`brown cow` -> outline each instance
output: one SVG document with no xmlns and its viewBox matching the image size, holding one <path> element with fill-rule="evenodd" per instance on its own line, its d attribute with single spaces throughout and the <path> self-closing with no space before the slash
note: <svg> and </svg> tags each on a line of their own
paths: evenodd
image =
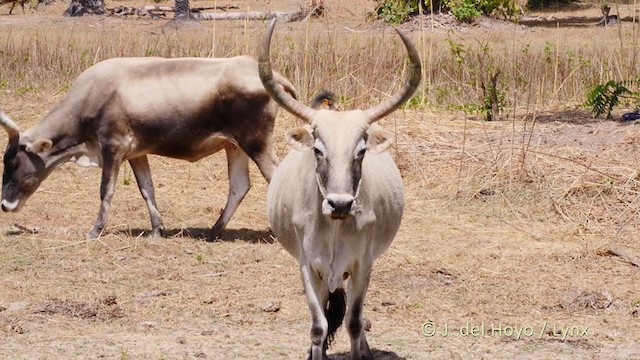
<svg viewBox="0 0 640 360">
<path fill-rule="evenodd" d="M 1 208 L 5 211 L 17 211 L 52 171 L 64 162 L 75 161 L 81 165 L 96 165 L 102 167 L 100 192 L 101 204 L 95 225 L 86 235 L 91 238 L 100 236 L 105 227 L 120 165 L 125 160 L 129 161 L 150 214 L 153 235 L 162 235 L 163 223 L 157 208 L 147 155 L 153 154 L 191 161 L 196 161 L 225 148 L 228 160 L 229 194 L 226 206 L 213 227 L 211 236 L 219 236 L 250 187 L 248 163 L 250 157 L 256 164 L 268 182 L 279 161 L 273 149 L 272 133 L 278 107 L 264 88 L 259 77 L 257 62 L 252 58 L 241 56 L 227 59 L 185 58 L 174 59 L 152 58 L 117 58 L 101 62 L 84 71 L 74 82 L 68 93 L 39 123 L 22 133 L 10 118 L 0 111 L 0 123 L 9 134 L 9 143 L 5 152 Z M 283 91 L 295 96 L 295 88 L 282 76 L 276 74 L 276 81 Z"/>
</svg>

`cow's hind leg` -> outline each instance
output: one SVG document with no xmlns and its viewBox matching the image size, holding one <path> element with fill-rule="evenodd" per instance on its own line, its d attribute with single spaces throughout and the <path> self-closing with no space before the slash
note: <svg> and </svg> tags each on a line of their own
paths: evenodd
<svg viewBox="0 0 640 360">
<path fill-rule="evenodd" d="M 113 195 L 115 191 L 115 187 L 117 180 L 119 166 L 122 161 L 121 158 L 116 158 L 114 154 L 107 151 L 103 151 L 103 165 L 100 189 L 100 194 L 101 204 L 95 224 L 92 230 L 86 234 L 87 238 L 95 238 L 101 235 L 107 222 L 110 205 Z"/>
<path fill-rule="evenodd" d="M 227 156 L 229 185 L 229 192 L 227 202 L 223 211 L 212 228 L 210 236 L 213 238 L 219 237 L 242 200 L 250 188 L 250 182 L 248 164 L 249 158 L 244 151 L 233 144 L 225 148 Z"/>
<path fill-rule="evenodd" d="M 147 205 L 150 215 L 152 230 L 151 236 L 162 236 L 164 229 L 162 218 L 157 208 L 154 191 L 154 188 L 147 156 L 142 156 L 128 160 L 134 173 L 140 192 Z"/>
<path fill-rule="evenodd" d="M 363 261 L 355 272 L 349 275 L 352 277 L 349 283 L 347 298 L 348 298 L 348 309 L 346 319 L 347 328 L 351 342 L 351 360 L 373 359 L 373 357 L 367 341 L 364 329 L 362 313 L 365 297 L 368 287 L 371 271 L 371 261 Z M 363 264 L 368 263 L 369 265 Z"/>
</svg>

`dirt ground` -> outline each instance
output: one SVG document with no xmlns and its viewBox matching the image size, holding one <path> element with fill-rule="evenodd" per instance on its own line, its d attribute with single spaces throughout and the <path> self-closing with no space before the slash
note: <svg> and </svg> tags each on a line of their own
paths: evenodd
<svg viewBox="0 0 640 360">
<path fill-rule="evenodd" d="M 591 118 L 587 112 L 530 112 L 511 121 L 483 122 L 456 112 L 398 111 L 380 123 L 398 136 L 392 151 L 404 178 L 406 207 L 402 226 L 391 248 L 376 262 L 364 312 L 373 325 L 367 335 L 377 359 L 640 359 L 640 320 L 639 170 L 640 126 Z M 310 319 L 295 260 L 284 251 L 270 233 L 266 213 L 267 184 L 252 163 L 252 188 L 219 241 L 207 242 L 203 238 L 226 200 L 227 179 L 225 154 L 218 154 L 194 164 L 154 156 L 151 161 L 158 203 L 169 236 L 163 239 L 145 236 L 150 226 L 147 210 L 128 168 L 122 167 L 105 237 L 84 240 L 97 215 L 100 170 L 67 164 L 51 174 L 19 214 L 0 214 L 0 359 L 301 359 L 308 349 Z M 54 104 L 50 101 L 34 104 L 7 104 L 0 98 L 0 105 L 10 114 L 20 111 L 34 120 Z M 330 350 L 330 359 L 348 359 L 349 339 L 342 328 Z M 281 135 L 296 120 L 282 112 L 277 119 L 278 146 L 281 157 L 287 150 Z M 49 16 L 41 13 L 8 17 L 2 7 L 0 21 Z"/>
</svg>

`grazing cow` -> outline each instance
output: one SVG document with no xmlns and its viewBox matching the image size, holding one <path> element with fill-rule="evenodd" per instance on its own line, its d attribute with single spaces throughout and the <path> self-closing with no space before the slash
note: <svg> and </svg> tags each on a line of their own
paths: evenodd
<svg viewBox="0 0 640 360">
<path fill-rule="evenodd" d="M 392 139 L 376 122 L 396 109 L 409 99 L 418 87 L 421 76 L 421 65 L 417 50 L 406 36 L 398 31 L 409 53 L 410 64 L 406 83 L 398 93 L 382 103 L 368 110 L 338 111 L 307 107 L 282 91 L 274 80 L 269 57 L 270 43 L 275 24 L 273 20 L 263 40 L 259 62 L 260 76 L 266 89 L 281 106 L 307 123 L 304 127 L 293 129 L 287 133 L 287 141 L 293 148 L 277 168 L 268 189 L 268 216 L 272 229 L 281 245 L 298 260 L 303 284 L 312 318 L 310 360 L 326 359 L 326 351 L 335 332 L 341 324 L 344 316 L 351 341 L 351 359 L 372 358 L 363 328 L 362 311 L 373 263 L 390 245 L 400 225 L 403 209 L 403 187 L 399 171 L 392 158 L 385 150 L 390 146 Z M 344 282 L 349 279 L 345 298 Z"/>
<path fill-rule="evenodd" d="M 25 3 L 29 0 L 0 0 L 0 5 L 5 4 L 11 3 L 12 4 L 9 14 L 12 14 L 12 12 L 16 4 L 20 4 L 23 13 L 24 15 L 25 11 L 24 9 Z"/>
<path fill-rule="evenodd" d="M 101 203 L 95 225 L 86 237 L 98 237 L 104 230 L 121 163 L 128 159 L 142 195 L 149 209 L 153 236 L 162 235 L 163 223 L 157 208 L 147 155 L 153 154 L 191 161 L 196 161 L 225 148 L 228 162 L 229 193 L 226 205 L 211 231 L 211 236 L 219 236 L 250 187 L 248 164 L 249 157 L 256 163 L 265 179 L 269 182 L 279 161 L 274 151 L 272 134 L 278 106 L 267 93 L 259 79 L 257 62 L 252 58 L 241 56 L 226 59 L 185 58 L 175 59 L 151 58 L 117 58 L 98 63 L 81 74 L 61 101 L 35 126 L 21 133 L 15 123 L 0 111 L 0 122 L 10 136 L 5 155 L 1 206 L 3 211 L 17 211 L 55 168 L 68 161 L 75 161 L 81 165 L 97 165 L 102 167 L 100 194 Z M 295 97 L 295 88 L 282 76 L 276 75 L 277 87 Z"/>
</svg>

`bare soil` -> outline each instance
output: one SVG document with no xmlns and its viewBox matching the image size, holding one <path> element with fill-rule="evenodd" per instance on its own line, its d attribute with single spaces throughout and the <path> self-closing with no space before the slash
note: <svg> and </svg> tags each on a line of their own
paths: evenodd
<svg viewBox="0 0 640 360">
<path fill-rule="evenodd" d="M 372 322 L 368 337 L 377 359 L 564 359 L 640 359 L 640 273 L 639 168 L 640 126 L 593 118 L 583 111 L 530 112 L 510 121 L 485 122 L 454 112 L 398 111 L 381 123 L 398 136 L 393 152 L 404 178 L 406 206 L 402 227 L 390 249 L 375 264 L 364 315 Z M 123 165 L 105 237 L 84 240 L 97 215 L 100 170 L 67 164 L 51 174 L 20 213 L 0 215 L 0 359 L 301 359 L 309 346 L 309 317 L 296 263 L 270 234 L 266 213 L 267 184 L 252 164 L 252 188 L 219 241 L 207 242 L 203 238 L 226 200 L 227 179 L 225 154 L 218 154 L 194 164 L 153 156 L 151 163 L 159 205 L 169 235 L 165 238 L 148 238 L 149 216 L 129 168 Z M 7 103 L 0 98 L 0 108 L 34 121 L 55 104 L 55 98 L 31 103 Z M 64 26 L 65 21 L 46 11 L 17 16 L 0 15 L 0 21 L 35 21 L 40 26 Z M 343 328 L 330 351 L 331 359 L 348 359 L 349 340 Z M 283 156 L 287 149 L 281 136 L 296 120 L 282 112 L 277 121 L 278 148 Z M 282 1 L 289 9 L 297 5 Z"/>
</svg>

